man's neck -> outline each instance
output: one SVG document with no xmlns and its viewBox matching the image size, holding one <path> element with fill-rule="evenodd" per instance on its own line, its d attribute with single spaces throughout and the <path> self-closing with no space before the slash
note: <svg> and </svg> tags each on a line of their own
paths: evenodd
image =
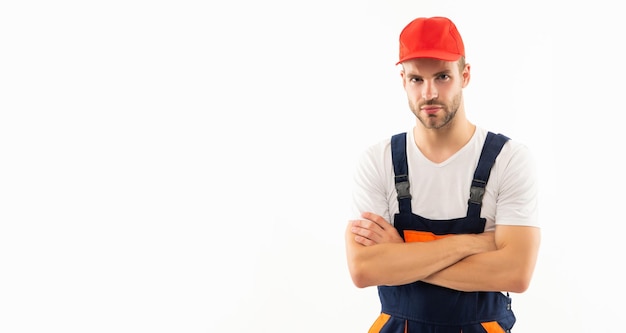
<svg viewBox="0 0 626 333">
<path fill-rule="evenodd" d="M 418 148 L 424 155 L 428 159 L 435 163 L 442 163 L 457 152 L 469 142 L 477 127 L 466 119 L 463 120 L 439 129 L 428 129 L 418 122 L 413 131 L 415 142 Z"/>
</svg>

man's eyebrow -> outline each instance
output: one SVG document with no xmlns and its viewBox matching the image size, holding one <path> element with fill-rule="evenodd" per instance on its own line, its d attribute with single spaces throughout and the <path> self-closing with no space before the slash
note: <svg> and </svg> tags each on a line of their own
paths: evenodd
<svg viewBox="0 0 626 333">
<path fill-rule="evenodd" d="M 443 70 L 434 74 L 434 76 L 439 76 L 444 74 L 447 75 L 451 75 L 452 71 L 448 69 L 444 70 Z"/>
<path fill-rule="evenodd" d="M 406 75 L 409 77 L 413 78 L 418 77 L 422 77 L 422 75 L 414 73 L 407 73 Z"/>
<path fill-rule="evenodd" d="M 433 77 L 436 77 L 442 75 L 451 75 L 453 71 L 448 69 L 446 69 L 441 71 L 433 73 Z M 408 72 L 406 75 L 412 78 L 418 77 L 416 78 L 421 78 L 424 76 L 421 74 Z"/>
</svg>

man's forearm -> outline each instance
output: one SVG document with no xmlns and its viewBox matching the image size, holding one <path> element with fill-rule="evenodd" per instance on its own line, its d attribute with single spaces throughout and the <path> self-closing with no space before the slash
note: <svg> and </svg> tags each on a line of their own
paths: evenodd
<svg viewBox="0 0 626 333">
<path fill-rule="evenodd" d="M 497 250 L 469 256 L 458 262 L 432 274 L 422 281 L 454 289 L 464 291 L 507 291 L 521 293 L 528 288 L 534 269 L 538 252 L 539 242 L 539 229 L 530 227 L 497 227 L 501 229 L 495 233 L 500 233 Z"/>
<path fill-rule="evenodd" d="M 387 243 L 370 246 L 364 246 L 355 242 L 353 233 L 347 232 L 346 238 L 349 267 L 353 282 L 359 287 L 364 287 L 382 285 L 400 285 L 418 281 L 434 274 L 470 255 L 486 251 L 488 247 L 485 239 L 475 235 L 457 235 L 429 242 L 401 243 Z"/>
<path fill-rule="evenodd" d="M 507 263 L 498 259 L 499 253 L 496 251 L 489 253 L 483 253 L 470 256 L 465 258 L 434 273 L 429 276 L 422 279 L 422 281 L 449 288 L 462 291 L 514 291 L 511 282 L 514 274 L 509 273 L 513 271 L 513 267 L 508 267 Z"/>
</svg>

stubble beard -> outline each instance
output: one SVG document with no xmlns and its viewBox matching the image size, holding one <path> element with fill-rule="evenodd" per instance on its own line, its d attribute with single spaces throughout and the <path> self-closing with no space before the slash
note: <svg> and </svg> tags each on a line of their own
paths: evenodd
<svg viewBox="0 0 626 333">
<path fill-rule="evenodd" d="M 446 127 L 454 118 L 461 104 L 461 94 L 454 96 L 449 105 L 437 100 L 431 100 L 416 104 L 409 100 L 409 104 L 410 108 L 419 121 L 420 121 L 426 129 L 440 129 Z M 443 109 L 434 115 L 428 115 L 420 111 L 422 107 L 426 105 L 440 105 Z"/>
</svg>

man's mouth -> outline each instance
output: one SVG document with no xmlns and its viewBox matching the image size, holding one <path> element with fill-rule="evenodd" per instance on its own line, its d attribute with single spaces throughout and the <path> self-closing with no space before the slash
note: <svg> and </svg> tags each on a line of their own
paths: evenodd
<svg viewBox="0 0 626 333">
<path fill-rule="evenodd" d="M 426 114 L 431 115 L 436 113 L 443 108 L 441 106 L 429 105 L 421 108 Z"/>
</svg>

